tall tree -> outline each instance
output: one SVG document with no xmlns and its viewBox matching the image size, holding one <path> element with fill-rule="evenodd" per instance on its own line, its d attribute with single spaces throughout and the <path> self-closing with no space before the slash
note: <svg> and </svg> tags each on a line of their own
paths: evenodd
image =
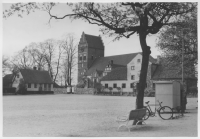
<svg viewBox="0 0 200 139">
<path fill-rule="evenodd" d="M 28 46 L 26 46 L 26 47 L 19 51 L 18 51 L 16 55 L 14 55 L 11 61 L 12 61 L 12 65 L 13 63 L 16 67 L 16 65 L 20 68 L 24 68 L 24 69 L 32 67 L 34 64 L 34 62 L 29 52 L 28 51 Z"/>
<path fill-rule="evenodd" d="M 33 60 L 34 66 L 35 66 L 41 69 L 44 69 L 46 64 L 47 64 L 44 53 L 44 50 L 42 49 L 43 45 L 44 44 L 40 42 L 38 43 L 30 43 L 28 46 L 28 51 L 31 56 Z"/>
<path fill-rule="evenodd" d="M 75 71 L 75 67 L 77 64 L 76 58 L 77 50 L 77 45 L 75 41 L 75 38 L 73 34 L 67 34 L 62 41 L 62 45 L 64 53 L 63 71 L 63 75 L 65 83 L 65 86 L 71 86 L 73 76 L 72 76 L 73 74 L 74 69 Z"/>
<path fill-rule="evenodd" d="M 179 20 L 171 26 L 167 27 L 164 28 L 161 32 L 159 38 L 159 40 L 156 46 L 161 50 L 163 57 L 165 57 L 166 65 L 166 66 L 171 67 L 180 67 L 178 72 L 182 72 L 181 64 L 183 60 L 184 68 L 184 75 L 192 76 L 193 75 L 198 72 L 196 71 L 194 67 L 198 64 L 198 59 L 197 30 L 197 10 L 194 10 L 192 13 L 186 16 Z M 184 56 L 182 59 L 182 55 Z"/>
<path fill-rule="evenodd" d="M 42 50 L 42 54 L 44 55 L 45 60 L 47 64 L 48 70 L 51 77 L 53 80 L 53 67 L 55 55 L 55 48 L 56 50 L 55 40 L 51 39 L 49 39 L 43 42 L 42 43 L 41 47 L 39 48 Z"/>
<path fill-rule="evenodd" d="M 52 39 L 48 39 L 42 42 L 36 43 L 31 43 L 28 47 L 28 51 L 32 57 L 33 61 L 34 61 L 34 65 L 38 67 L 38 68 L 42 70 L 43 69 L 48 70 L 50 75 L 52 78 L 53 82 L 56 82 L 58 73 L 59 73 L 61 57 L 62 53 L 62 46 L 56 40 Z"/>
<path fill-rule="evenodd" d="M 59 40 L 58 42 L 57 40 L 58 49 L 57 60 L 55 62 L 55 70 L 54 75 L 55 73 L 53 81 L 55 83 L 57 80 L 58 75 L 60 74 L 61 64 L 61 59 L 63 54 L 63 50 L 62 45 Z"/>
<path fill-rule="evenodd" d="M 140 76 L 139 83 L 139 91 L 137 95 L 136 103 L 138 108 L 143 108 L 143 104 L 144 92 L 146 81 L 149 58 L 151 52 L 150 48 L 147 44 L 146 39 L 148 34 L 154 34 L 158 33 L 163 26 L 168 25 L 174 22 L 176 18 L 191 12 L 196 7 L 197 3 L 155 3 L 157 2 L 151 3 L 128 2 L 124 3 L 106 3 L 102 4 L 96 3 L 74 3 L 76 4 L 71 3 L 67 4 L 72 8 L 72 14 L 65 14 L 64 16 L 60 16 L 56 14 L 52 14 L 53 7 L 57 6 L 57 4 L 53 3 L 38 5 L 37 3 L 17 4 L 13 5 L 8 12 L 4 12 L 4 17 L 9 16 L 16 12 L 21 15 L 22 9 L 29 13 L 30 12 L 36 9 L 41 9 L 47 11 L 51 19 L 63 19 L 67 17 L 71 17 L 73 19 L 82 19 L 90 24 L 94 24 L 103 27 L 99 30 L 104 34 L 111 36 L 115 36 L 117 40 L 123 37 L 129 38 L 132 35 L 136 33 L 138 34 L 142 50 L 142 54 L 143 56 Z"/>
</svg>

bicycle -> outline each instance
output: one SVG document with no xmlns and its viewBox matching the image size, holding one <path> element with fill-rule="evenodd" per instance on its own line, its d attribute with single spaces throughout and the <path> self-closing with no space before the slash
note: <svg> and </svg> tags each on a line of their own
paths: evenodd
<svg viewBox="0 0 200 139">
<path fill-rule="evenodd" d="M 155 112 L 153 112 L 149 104 L 150 101 L 146 101 L 148 102 L 144 102 L 148 105 L 146 107 L 145 105 L 146 111 L 146 116 L 143 118 L 146 120 L 150 117 L 148 116 L 154 117 L 156 113 L 157 112 L 160 118 L 164 119 L 162 120 L 167 120 L 172 119 L 173 115 L 173 110 L 168 106 L 164 106 L 160 105 L 163 103 L 158 101 L 159 105 L 159 107 L 157 110 L 155 107 Z M 155 104 L 154 106 L 156 106 Z"/>
</svg>

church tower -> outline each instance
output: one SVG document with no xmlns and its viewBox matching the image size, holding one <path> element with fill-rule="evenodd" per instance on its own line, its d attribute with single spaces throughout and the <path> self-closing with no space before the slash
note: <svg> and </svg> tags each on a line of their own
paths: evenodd
<svg viewBox="0 0 200 139">
<path fill-rule="evenodd" d="M 87 70 L 88 70 L 96 59 L 100 57 L 104 57 L 104 45 L 102 40 L 100 36 L 95 36 L 86 34 L 83 32 L 81 36 L 81 38 L 79 42 L 78 49 L 78 84 L 82 79 L 84 75 L 86 75 Z"/>
</svg>

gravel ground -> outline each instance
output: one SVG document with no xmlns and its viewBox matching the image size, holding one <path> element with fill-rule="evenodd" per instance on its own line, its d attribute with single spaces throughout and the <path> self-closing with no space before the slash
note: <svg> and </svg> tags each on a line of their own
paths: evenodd
<svg viewBox="0 0 200 139">
<path fill-rule="evenodd" d="M 198 132 L 197 127 L 197 98 L 188 98 L 187 112 L 184 117 L 172 120 L 162 120 L 158 115 L 155 117 L 151 117 L 146 121 L 146 125 L 138 125 L 137 127 L 133 126 L 130 133 L 126 128 L 122 128 L 118 131 L 117 129 L 118 125 L 116 121 L 116 117 L 127 113 L 131 110 L 135 108 L 135 97 L 119 96 L 101 96 L 89 95 L 59 94 L 57 95 L 31 95 L 3 96 L 3 136 L 6 137 L 197 137 Z M 143 99 L 152 103 L 155 103 L 155 97 L 147 97 Z"/>
</svg>

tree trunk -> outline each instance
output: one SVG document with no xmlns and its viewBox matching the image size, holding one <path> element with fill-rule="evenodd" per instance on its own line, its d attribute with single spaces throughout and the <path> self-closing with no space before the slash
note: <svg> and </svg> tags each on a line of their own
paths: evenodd
<svg viewBox="0 0 200 139">
<path fill-rule="evenodd" d="M 142 61 L 141 70 L 139 82 L 139 86 L 137 95 L 136 100 L 136 109 L 138 109 L 143 108 L 143 107 L 144 91 L 146 83 L 148 68 L 149 60 L 150 52 L 151 54 L 150 48 L 151 47 L 147 46 L 146 41 L 146 34 L 144 33 L 140 33 L 139 35 L 141 47 L 142 47 Z M 134 121 L 133 124 L 135 125 L 137 122 L 138 121 Z"/>
</svg>

